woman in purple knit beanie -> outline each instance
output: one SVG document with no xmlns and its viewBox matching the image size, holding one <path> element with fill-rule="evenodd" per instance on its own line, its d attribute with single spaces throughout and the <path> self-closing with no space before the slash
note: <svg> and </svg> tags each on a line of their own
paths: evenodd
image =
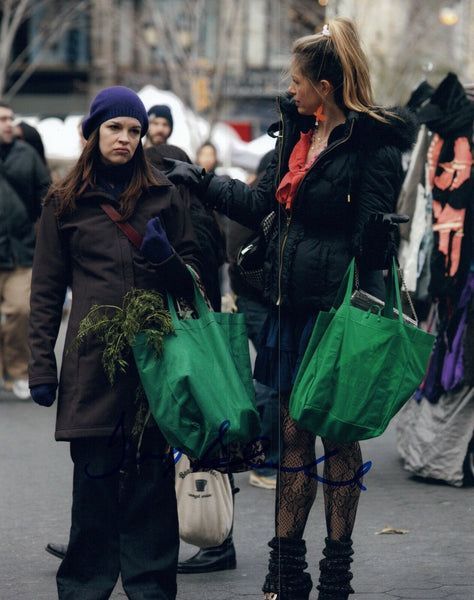
<svg viewBox="0 0 474 600">
<path fill-rule="evenodd" d="M 119 579 L 128 598 L 175 600 L 179 537 L 174 478 L 174 462 L 167 443 L 153 418 L 146 418 L 148 407 L 133 360 L 129 355 L 123 370 L 119 367 L 111 383 L 103 366 L 105 343 L 91 332 L 81 344 L 76 343 L 80 326 L 94 306 L 110 307 L 101 316 L 111 318 L 116 314 L 111 307 L 122 307 L 125 295 L 134 290 L 188 298 L 194 296 L 194 284 L 188 266 L 199 273 L 199 251 L 188 212 L 178 191 L 163 174 L 147 162 L 141 141 L 148 128 L 148 114 L 138 95 L 127 87 L 115 86 L 98 92 L 82 125 L 86 145 L 71 172 L 49 190 L 39 222 L 32 277 L 29 340 L 31 351 L 29 382 L 32 399 L 41 406 L 50 406 L 57 400 L 55 440 L 69 442 L 74 470 L 70 536 L 56 579 L 59 600 L 108 600 Z M 54 350 L 62 317 L 63 302 L 68 286 L 73 293 L 59 378 Z"/>
</svg>

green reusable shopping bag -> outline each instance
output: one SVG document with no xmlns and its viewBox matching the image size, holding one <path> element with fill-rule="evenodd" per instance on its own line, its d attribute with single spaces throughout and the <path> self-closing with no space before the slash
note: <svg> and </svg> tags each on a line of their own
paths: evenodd
<svg viewBox="0 0 474 600">
<path fill-rule="evenodd" d="M 146 331 L 137 335 L 133 348 L 134 357 L 152 414 L 169 444 L 193 458 L 211 458 L 232 442 L 249 442 L 258 438 L 260 434 L 259 414 L 256 408 L 247 331 L 243 313 L 215 313 L 210 311 L 195 281 L 195 306 L 199 318 L 178 319 L 172 296 L 168 295 L 169 308 L 176 335 L 165 336 L 163 355 L 156 360 L 152 346 L 148 345 Z"/>
<path fill-rule="evenodd" d="M 297 375 L 290 399 L 290 413 L 293 419 L 306 429 L 335 442 L 348 442 L 376 437 L 382 434 L 393 417 L 409 399 L 423 380 L 428 366 L 435 336 L 405 322 L 403 318 L 395 258 L 388 275 L 386 285 L 386 301 L 384 306 L 373 305 L 366 311 L 351 305 L 351 298 L 354 280 L 355 260 L 349 265 L 334 304 L 329 312 L 320 312 Z M 399 313 L 394 312 L 394 302 Z M 342 297 L 342 303 L 337 307 Z"/>
</svg>

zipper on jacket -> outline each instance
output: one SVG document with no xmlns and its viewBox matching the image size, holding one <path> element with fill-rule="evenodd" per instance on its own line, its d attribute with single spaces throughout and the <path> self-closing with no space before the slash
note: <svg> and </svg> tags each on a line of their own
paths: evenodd
<svg viewBox="0 0 474 600">
<path fill-rule="evenodd" d="M 354 120 L 352 120 L 350 125 L 350 129 L 347 135 L 343 138 L 336 142 L 331 146 L 321 152 L 305 174 L 300 183 L 296 191 L 295 197 L 302 182 L 306 176 L 320 160 L 322 156 L 332 151 L 339 146 L 347 141 L 351 137 L 353 129 L 354 124 Z M 348 196 L 348 202 L 350 202 L 350 193 Z"/>
<path fill-rule="evenodd" d="M 278 306 L 280 306 L 282 293 L 281 292 L 281 279 L 283 259 L 283 255 L 287 240 L 288 236 L 289 229 L 292 217 L 292 212 L 287 216 L 286 223 L 286 229 L 283 241 L 281 246 L 280 253 L 280 260 L 278 278 L 278 298 L 276 304 Z"/>
<path fill-rule="evenodd" d="M 290 213 L 287 217 L 286 224 L 286 229 L 280 251 L 280 261 L 278 275 L 278 296 L 276 304 L 278 306 L 280 305 L 282 296 L 282 289 L 281 282 L 283 259 L 283 255 L 287 240 L 292 217 L 292 213 L 290 209 Z M 300 187 L 305 178 L 319 160 L 322 155 L 332 151 L 351 137 L 354 125 L 354 121 L 351 121 L 350 130 L 347 135 L 332 146 L 321 153 L 312 164 L 300 181 L 295 192 L 294 200 L 295 200 Z M 348 204 L 351 201 L 350 194 L 347 194 L 347 200 Z M 283 133 L 282 136 L 282 142 L 281 146 L 283 149 Z"/>
</svg>

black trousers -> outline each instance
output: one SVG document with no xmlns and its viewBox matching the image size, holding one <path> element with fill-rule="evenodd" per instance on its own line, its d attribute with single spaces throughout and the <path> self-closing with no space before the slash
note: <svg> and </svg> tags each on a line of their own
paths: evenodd
<svg viewBox="0 0 474 600">
<path fill-rule="evenodd" d="M 70 448 L 74 469 L 71 529 L 67 553 L 57 573 L 58 600 L 108 600 L 120 575 L 124 589 L 129 600 L 175 600 L 177 591 L 176 574 L 179 545 L 179 533 L 174 481 L 174 466 L 172 453 L 165 454 L 166 444 L 158 429 L 154 427 L 146 431 L 140 446 L 141 456 L 137 458 L 137 444 L 128 442 L 120 430 L 111 438 L 85 438 L 71 441 Z"/>
</svg>

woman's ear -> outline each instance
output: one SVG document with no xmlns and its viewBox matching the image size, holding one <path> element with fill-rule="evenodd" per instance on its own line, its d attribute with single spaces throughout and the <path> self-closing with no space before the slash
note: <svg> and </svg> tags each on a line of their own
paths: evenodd
<svg viewBox="0 0 474 600">
<path fill-rule="evenodd" d="M 327 96 L 333 91 L 333 87 L 331 83 L 327 80 L 324 79 L 319 81 L 321 93 L 325 96 Z"/>
</svg>

